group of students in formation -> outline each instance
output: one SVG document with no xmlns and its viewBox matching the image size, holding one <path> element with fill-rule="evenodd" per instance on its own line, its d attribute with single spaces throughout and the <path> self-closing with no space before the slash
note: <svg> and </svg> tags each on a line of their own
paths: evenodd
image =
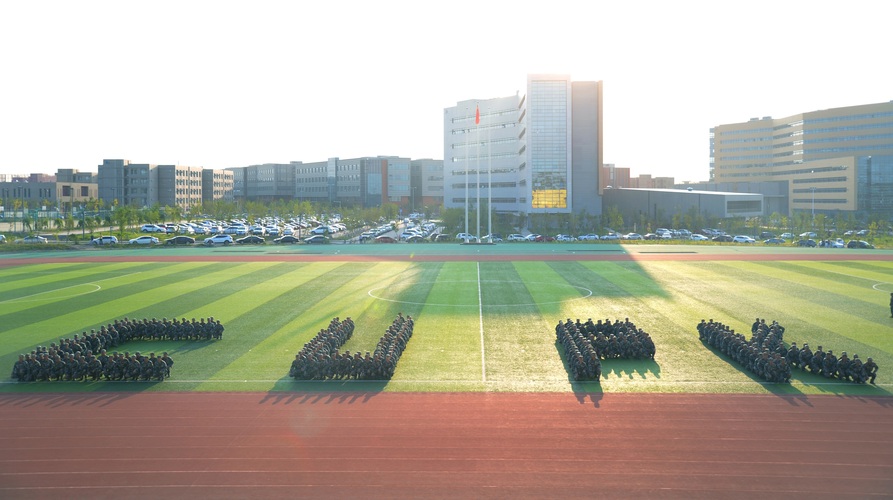
<svg viewBox="0 0 893 500">
<path fill-rule="evenodd" d="M 563 347 L 571 375 L 575 381 L 593 380 L 599 382 L 602 372 L 601 359 L 653 359 L 656 351 L 655 345 L 649 334 L 637 327 L 627 318 L 623 321 L 617 320 L 613 322 L 609 319 L 593 322 L 591 318 L 584 322 L 568 318 L 565 322 L 559 320 L 555 329 L 557 342 Z"/>
<path fill-rule="evenodd" d="M 742 333 L 737 333 L 727 325 L 713 320 L 706 321 L 702 319 L 697 328 L 700 340 L 715 348 L 730 357 L 749 371 L 768 382 L 783 383 L 789 383 L 791 378 L 791 369 L 785 358 L 784 353 L 783 337 L 785 328 L 774 321 L 768 325 L 762 320 L 757 319 L 752 328 L 752 335 L 749 340 Z"/>
<path fill-rule="evenodd" d="M 791 342 L 790 347 L 786 347 L 783 340 L 785 329 L 775 321 L 767 324 L 765 319 L 757 318 L 751 328 L 752 337 L 749 341 L 744 336 L 725 325 L 712 319 L 706 321 L 702 319 L 697 328 L 701 340 L 729 356 L 747 369 L 768 382 L 790 383 L 792 368 L 796 368 L 826 377 L 858 383 L 875 383 L 878 367 L 870 356 L 864 364 L 857 354 L 850 358 L 844 350 L 839 358 L 834 355 L 832 350 L 824 351 L 820 345 L 814 353 L 806 342 L 799 349 L 796 342 Z"/>
<path fill-rule="evenodd" d="M 222 339 L 224 326 L 212 317 L 197 320 L 157 318 L 131 319 L 126 317 L 87 332 L 61 339 L 46 346 L 38 346 L 29 353 L 21 354 L 13 367 L 12 378 L 17 381 L 26 382 L 49 381 L 162 381 L 170 376 L 173 360 L 165 351 L 159 357 L 153 352 L 146 356 L 139 352 L 109 351 L 131 341 L 146 340 L 201 340 Z"/>
<path fill-rule="evenodd" d="M 351 338 L 355 327 L 354 323 L 349 317 L 342 321 L 337 317 L 332 320 L 327 328 L 322 330 L 296 354 L 289 371 L 289 376 L 299 380 L 321 380 L 344 379 L 369 380 L 389 380 L 394 375 L 398 361 L 413 333 L 413 320 L 411 316 L 399 313 L 380 339 L 372 353 L 366 351 L 364 356 L 357 351 L 352 355 L 350 351 L 340 352 L 339 349 Z"/>
</svg>

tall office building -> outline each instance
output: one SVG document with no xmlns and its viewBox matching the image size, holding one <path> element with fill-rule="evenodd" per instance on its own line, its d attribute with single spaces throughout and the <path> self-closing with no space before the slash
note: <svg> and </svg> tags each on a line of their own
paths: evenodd
<svg viewBox="0 0 893 500">
<path fill-rule="evenodd" d="M 720 183 L 747 183 L 773 181 L 787 183 L 790 215 L 796 211 L 832 214 L 839 211 L 893 215 L 893 101 L 884 103 L 862 105 L 807 112 L 779 119 L 769 117 L 753 118 L 747 122 L 719 125 L 710 130 L 711 180 Z"/>
<path fill-rule="evenodd" d="M 482 203 L 489 198 L 494 211 L 520 214 L 585 212 L 592 215 L 601 214 L 601 193 L 599 181 L 603 147 L 602 134 L 602 82 L 573 82 L 568 75 L 528 75 L 527 95 L 459 102 L 457 106 L 444 109 L 444 205 L 448 208 L 464 208 L 466 197 L 473 208 L 480 197 Z"/>
<path fill-rule="evenodd" d="M 525 213 L 528 197 L 525 181 L 520 173 L 520 134 L 519 111 L 520 97 L 516 95 L 507 97 L 461 101 L 456 106 L 444 109 L 444 120 L 443 203 L 446 208 L 465 208 L 467 197 L 469 209 L 475 209 L 480 204 L 490 203 L 494 212 Z"/>
</svg>

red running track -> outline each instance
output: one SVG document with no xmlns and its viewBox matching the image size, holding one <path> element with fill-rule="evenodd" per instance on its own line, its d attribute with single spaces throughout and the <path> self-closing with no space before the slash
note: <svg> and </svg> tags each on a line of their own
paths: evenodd
<svg viewBox="0 0 893 500">
<path fill-rule="evenodd" d="M 784 497 L 788 498 L 887 497 L 893 494 L 893 397 L 524 393 L 132 393 L 0 395 L 0 498 L 157 498 L 452 498 L 718 498 Z"/>
</svg>

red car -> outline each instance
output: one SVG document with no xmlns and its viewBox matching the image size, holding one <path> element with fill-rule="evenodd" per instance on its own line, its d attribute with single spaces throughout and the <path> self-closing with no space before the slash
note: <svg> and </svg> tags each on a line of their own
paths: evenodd
<svg viewBox="0 0 893 500">
<path fill-rule="evenodd" d="M 374 239 L 378 243 L 397 243 L 397 241 L 395 238 L 388 236 L 379 236 Z"/>
</svg>

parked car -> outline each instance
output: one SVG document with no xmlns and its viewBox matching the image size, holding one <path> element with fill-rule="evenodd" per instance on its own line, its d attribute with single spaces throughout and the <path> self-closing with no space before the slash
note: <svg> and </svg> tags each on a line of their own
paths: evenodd
<svg viewBox="0 0 893 500">
<path fill-rule="evenodd" d="M 644 240 L 658 240 L 662 238 L 658 235 L 654 233 L 646 233 L 643 237 Z"/>
<path fill-rule="evenodd" d="M 468 241 L 475 241 L 477 240 L 476 236 L 466 233 L 462 232 L 464 233 L 459 233 L 457 234 L 455 239 L 457 240 Z"/>
<path fill-rule="evenodd" d="M 301 241 L 299 238 L 292 235 L 285 235 L 275 239 L 272 241 L 276 244 L 293 244 L 298 243 Z"/>
<path fill-rule="evenodd" d="M 734 238 L 730 235 L 725 234 L 721 234 L 712 238 L 712 241 L 717 242 L 732 242 Z"/>
<path fill-rule="evenodd" d="M 416 243 L 425 241 L 424 237 L 420 235 L 412 235 L 405 239 L 406 242 L 411 243 Z"/>
<path fill-rule="evenodd" d="M 118 243 L 117 237 L 109 235 L 105 236 L 100 236 L 92 239 L 91 244 L 96 246 L 101 245 L 114 245 Z"/>
<path fill-rule="evenodd" d="M 158 237 L 151 236 L 145 235 L 147 236 L 142 236 L 129 240 L 128 243 L 132 245 L 154 245 L 159 243 Z"/>
<path fill-rule="evenodd" d="M 708 237 L 702 234 L 696 233 L 695 233 L 691 235 L 689 239 L 692 241 L 709 241 Z"/>
<path fill-rule="evenodd" d="M 439 242 L 444 242 L 451 241 L 452 239 L 450 235 L 441 233 L 443 234 L 439 234 L 436 236 L 434 241 Z"/>
<path fill-rule="evenodd" d="M 755 242 L 754 238 L 751 237 L 746 235 L 737 235 L 733 237 L 732 242 L 737 243 L 753 244 Z"/>
<path fill-rule="evenodd" d="M 143 224 L 140 229 L 141 232 L 150 233 L 165 233 L 166 229 L 162 227 L 155 224 Z"/>
<path fill-rule="evenodd" d="M 778 245 L 785 244 L 786 240 L 782 238 L 772 237 L 774 238 L 769 238 L 763 241 L 764 244 L 771 245 Z"/>
<path fill-rule="evenodd" d="M 5 244 L 7 241 L 6 236 L 2 234 L 0 234 L 0 244 Z"/>
<path fill-rule="evenodd" d="M 383 235 L 375 238 L 375 242 L 380 243 L 395 243 L 398 241 L 394 238 L 389 236 L 385 236 Z"/>
<path fill-rule="evenodd" d="M 598 234 L 590 233 L 588 234 L 582 235 L 578 237 L 578 240 L 583 241 L 595 241 L 599 240 Z"/>
<path fill-rule="evenodd" d="M 313 235 L 304 239 L 305 244 L 321 244 L 328 243 L 329 239 L 324 235 L 316 234 L 318 235 Z"/>
<path fill-rule="evenodd" d="M 788 240 L 793 239 L 794 237 L 794 235 L 792 233 L 788 232 L 780 234 L 780 238 L 782 238 Z"/>
<path fill-rule="evenodd" d="M 835 239 L 822 240 L 819 245 L 820 247 L 831 248 L 845 248 L 846 244 L 843 239 L 839 238 Z"/>
<path fill-rule="evenodd" d="M 818 235 L 814 232 L 810 231 L 799 234 L 800 238 L 808 239 L 811 238 L 816 238 L 817 236 Z"/>
<path fill-rule="evenodd" d="M 812 248 L 817 247 L 817 243 L 814 240 L 810 239 L 801 239 L 801 240 L 796 241 L 795 246 L 804 247 L 808 247 Z"/>
<path fill-rule="evenodd" d="M 562 242 L 572 242 L 577 241 L 577 239 L 571 235 L 559 234 L 555 236 L 555 241 Z"/>
<path fill-rule="evenodd" d="M 507 237 L 508 241 L 526 241 L 526 239 L 523 235 L 519 234 L 511 234 Z"/>
<path fill-rule="evenodd" d="M 622 236 L 622 239 L 627 240 L 643 240 L 643 236 L 641 234 L 632 232 Z"/>
<path fill-rule="evenodd" d="M 15 240 L 15 243 L 30 244 L 47 244 L 48 240 L 41 236 L 37 235 L 29 236 Z"/>
<path fill-rule="evenodd" d="M 179 235 L 181 236 L 176 236 L 165 240 L 165 245 L 191 245 L 195 243 L 195 238 L 189 236 L 183 235 Z"/>
<path fill-rule="evenodd" d="M 266 240 L 262 237 L 252 234 L 253 235 L 248 235 L 241 238 L 236 239 L 234 243 L 241 244 L 264 244 Z"/>
<path fill-rule="evenodd" d="M 228 245 L 232 244 L 234 240 L 230 234 L 218 234 L 204 239 L 203 244 L 208 246 L 212 246 L 220 244 L 224 245 Z"/>
<path fill-rule="evenodd" d="M 847 243 L 847 248 L 860 249 L 871 249 L 875 248 L 874 245 L 862 240 L 852 240 Z"/>
</svg>

